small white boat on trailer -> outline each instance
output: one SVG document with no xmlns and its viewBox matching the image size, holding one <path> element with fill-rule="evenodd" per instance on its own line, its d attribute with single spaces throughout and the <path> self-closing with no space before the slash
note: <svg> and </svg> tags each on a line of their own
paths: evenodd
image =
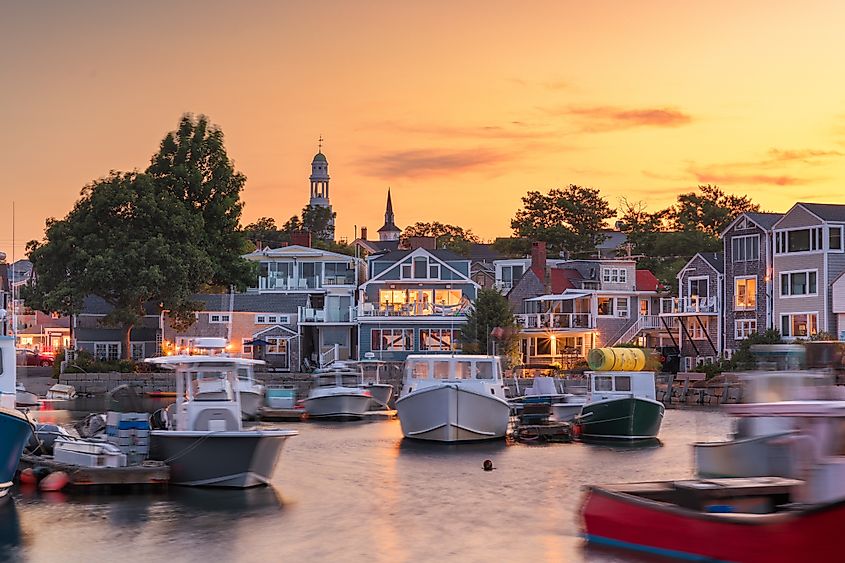
<svg viewBox="0 0 845 563">
<path fill-rule="evenodd" d="M 499 358 L 495 356 L 467 355 L 409 355 L 405 362 L 404 384 L 396 406 L 404 437 L 443 442 L 475 441 L 502 438 L 506 434 L 510 416 L 510 406 L 506 398 Z"/>
<path fill-rule="evenodd" d="M 314 381 L 307 397 L 303 402 L 305 411 L 309 417 L 320 418 L 347 419 L 361 419 L 369 409 L 372 397 L 369 392 L 362 388 L 359 384 L 359 375 L 357 371 L 350 369 L 331 369 L 314 373 Z"/>
<path fill-rule="evenodd" d="M 145 361 L 176 371 L 177 402 L 167 418 L 167 429 L 151 431 L 150 458 L 168 463 L 171 473 L 171 483 L 180 485 L 243 488 L 269 484 L 286 439 L 299 433 L 292 430 L 244 430 L 242 423 L 240 393 L 235 392 L 239 367 L 257 365 L 262 361 L 221 356 L 194 356 L 187 355 L 152 358 Z M 198 380 L 214 379 L 223 380 L 225 397 L 197 398 Z"/>
</svg>

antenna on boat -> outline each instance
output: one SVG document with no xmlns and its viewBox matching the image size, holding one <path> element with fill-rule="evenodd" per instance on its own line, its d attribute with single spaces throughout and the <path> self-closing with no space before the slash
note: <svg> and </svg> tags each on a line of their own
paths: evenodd
<svg viewBox="0 0 845 563">
<path fill-rule="evenodd" d="M 11 319 L 11 332 L 7 324 L 6 331 L 9 334 L 15 339 L 15 343 L 17 346 L 17 322 L 15 290 L 15 283 L 10 283 L 11 303 L 12 312 Z M 15 264 L 16 260 L 15 243 L 15 202 L 12 200 L 12 245 L 11 254 L 12 258 L 11 279 L 16 280 L 16 269 Z"/>
</svg>

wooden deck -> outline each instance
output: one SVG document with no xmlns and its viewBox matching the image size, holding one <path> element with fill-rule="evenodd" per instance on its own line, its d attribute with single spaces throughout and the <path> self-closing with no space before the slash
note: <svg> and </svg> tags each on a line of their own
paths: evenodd
<svg viewBox="0 0 845 563">
<path fill-rule="evenodd" d="M 57 462 L 50 456 L 35 456 L 24 454 L 20 458 L 19 469 L 45 467 L 52 472 L 59 471 L 65 472 L 70 478 L 70 486 L 77 487 L 111 487 L 162 486 L 168 484 L 170 475 L 169 467 L 159 462 L 147 462 L 143 465 L 116 468 L 104 467 L 88 468 Z"/>
</svg>

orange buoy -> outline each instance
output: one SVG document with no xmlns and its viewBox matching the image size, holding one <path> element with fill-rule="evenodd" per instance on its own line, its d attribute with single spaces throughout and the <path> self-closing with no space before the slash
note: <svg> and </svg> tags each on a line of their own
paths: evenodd
<svg viewBox="0 0 845 563">
<path fill-rule="evenodd" d="M 25 468 L 20 473 L 19 480 L 22 485 L 28 485 L 32 486 L 37 485 L 37 478 L 32 468 Z"/>
<path fill-rule="evenodd" d="M 70 480 L 69 476 L 63 471 L 57 471 L 49 475 L 42 480 L 39 485 L 40 490 L 44 492 L 55 492 L 60 491 L 66 487 L 69 484 Z"/>
<path fill-rule="evenodd" d="M 577 439 L 580 438 L 582 429 L 580 424 L 573 424 L 572 427 L 572 432 L 573 438 Z"/>
</svg>

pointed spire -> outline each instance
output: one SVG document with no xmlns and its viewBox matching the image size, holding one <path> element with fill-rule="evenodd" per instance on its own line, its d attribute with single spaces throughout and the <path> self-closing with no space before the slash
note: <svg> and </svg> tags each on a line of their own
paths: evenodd
<svg viewBox="0 0 845 563">
<path fill-rule="evenodd" d="M 394 221 L 394 216 L 391 197 L 391 191 L 389 186 L 388 190 L 386 207 L 385 218 L 385 224 L 392 224 Z"/>
<path fill-rule="evenodd" d="M 394 219 L 395 221 L 390 188 L 388 190 L 385 217 L 385 224 L 378 230 L 381 241 L 390 240 L 399 240 L 401 233 L 400 229 L 395 224 Z"/>
</svg>

